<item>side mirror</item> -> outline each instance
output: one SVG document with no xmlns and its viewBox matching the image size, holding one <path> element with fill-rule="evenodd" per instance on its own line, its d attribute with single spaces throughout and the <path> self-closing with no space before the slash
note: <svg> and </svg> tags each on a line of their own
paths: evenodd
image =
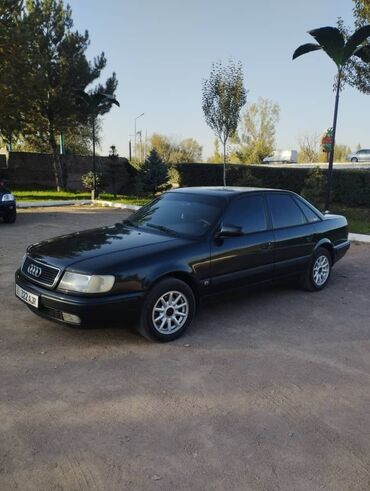
<svg viewBox="0 0 370 491">
<path fill-rule="evenodd" d="M 236 237 L 243 236 L 244 234 L 241 227 L 233 225 L 222 224 L 220 230 L 216 233 L 216 238 L 231 237 Z"/>
</svg>

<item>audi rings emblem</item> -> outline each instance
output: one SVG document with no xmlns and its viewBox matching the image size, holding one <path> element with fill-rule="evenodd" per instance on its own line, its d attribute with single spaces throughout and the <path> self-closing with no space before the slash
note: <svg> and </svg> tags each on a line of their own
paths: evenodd
<svg viewBox="0 0 370 491">
<path fill-rule="evenodd" d="M 32 264 L 28 266 L 27 270 L 28 274 L 29 274 L 37 278 L 41 277 L 42 271 L 41 267 L 37 266 L 33 264 Z"/>
</svg>

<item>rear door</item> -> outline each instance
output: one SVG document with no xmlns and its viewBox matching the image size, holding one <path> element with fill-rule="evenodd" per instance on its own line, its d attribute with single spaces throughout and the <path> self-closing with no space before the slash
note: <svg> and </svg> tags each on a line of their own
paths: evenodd
<svg viewBox="0 0 370 491">
<path fill-rule="evenodd" d="M 281 193 L 276 192 L 267 194 L 267 200 L 271 216 L 272 224 L 274 232 L 274 255 L 275 265 L 274 272 L 276 277 L 297 274 L 305 270 L 311 258 L 314 248 L 314 236 L 315 232 L 314 227 L 307 219 L 302 210 L 298 205 L 293 196 L 287 193 Z"/>
<path fill-rule="evenodd" d="M 211 267 L 212 285 L 215 290 L 221 289 L 228 285 L 233 286 L 263 281 L 272 279 L 273 271 L 273 237 L 264 197 L 260 194 L 242 196 L 232 201 L 226 210 L 222 219 L 223 224 L 241 227 L 243 235 L 236 237 L 213 238 L 211 245 Z"/>
</svg>

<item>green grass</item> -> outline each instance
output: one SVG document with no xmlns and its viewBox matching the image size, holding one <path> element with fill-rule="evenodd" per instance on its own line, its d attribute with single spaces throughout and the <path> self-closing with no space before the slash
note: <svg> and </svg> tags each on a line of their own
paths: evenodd
<svg viewBox="0 0 370 491">
<path fill-rule="evenodd" d="M 15 191 L 13 192 L 18 202 L 33 201 L 73 200 L 81 199 L 82 200 L 91 199 L 91 194 L 87 192 L 58 192 L 53 190 L 31 191 Z M 100 200 L 113 201 L 125 204 L 142 205 L 147 203 L 150 199 L 150 197 L 144 197 L 121 195 L 117 195 L 115 198 L 112 194 L 102 193 L 99 197 Z"/>
<path fill-rule="evenodd" d="M 343 206 L 344 205 L 333 204 L 330 208 L 331 212 L 343 215 L 347 218 L 349 225 L 349 231 L 353 233 L 370 234 L 370 208 L 360 207 L 355 208 Z"/>
</svg>

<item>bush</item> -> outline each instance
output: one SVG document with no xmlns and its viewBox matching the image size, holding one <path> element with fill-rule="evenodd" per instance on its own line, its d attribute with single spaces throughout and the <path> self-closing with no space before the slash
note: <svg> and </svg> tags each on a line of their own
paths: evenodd
<svg viewBox="0 0 370 491">
<path fill-rule="evenodd" d="M 94 188 L 94 174 L 91 170 L 89 172 L 83 175 L 82 175 L 81 179 L 83 188 L 91 192 Z M 98 172 L 96 172 L 96 186 L 97 190 L 102 190 L 102 186 L 103 178 L 102 173 Z"/>
<path fill-rule="evenodd" d="M 141 180 L 143 191 L 146 193 L 153 194 L 159 191 L 163 191 L 169 187 L 169 180 L 168 167 L 162 160 L 155 149 L 152 149 L 149 155 L 145 161 L 142 165 L 139 170 L 139 177 Z"/>
<path fill-rule="evenodd" d="M 270 167 L 257 165 L 246 165 L 228 164 L 227 169 L 227 184 L 232 185 L 257 186 L 261 187 L 287 189 L 301 194 L 305 188 L 311 188 L 310 192 L 314 192 L 314 185 L 311 181 L 317 179 L 312 177 L 313 169 L 295 167 L 287 168 Z M 333 174 L 332 201 L 347 206 L 365 206 L 370 207 L 370 170 L 334 169 Z M 193 163 L 189 164 L 177 164 L 173 167 L 177 169 L 179 177 L 178 182 L 181 187 L 194 186 L 222 186 L 222 166 L 218 164 L 208 164 Z M 321 182 L 320 186 L 326 186 L 327 169 L 320 170 L 322 177 L 318 180 Z"/>
<path fill-rule="evenodd" d="M 322 209 L 324 205 L 324 201 L 326 186 L 326 179 L 324 174 L 320 167 L 316 167 L 316 168 L 310 171 L 304 182 L 304 186 L 300 194 L 318 208 Z"/>
</svg>

